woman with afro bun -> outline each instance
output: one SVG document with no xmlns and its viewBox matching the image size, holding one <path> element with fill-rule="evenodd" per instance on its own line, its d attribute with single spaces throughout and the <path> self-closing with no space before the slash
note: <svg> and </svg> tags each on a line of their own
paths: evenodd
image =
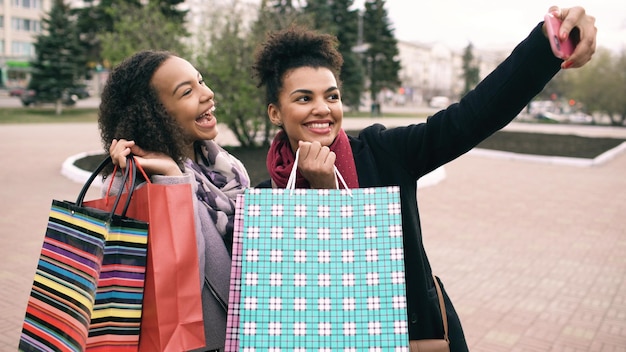
<svg viewBox="0 0 626 352">
<path fill-rule="evenodd" d="M 427 122 L 389 129 L 378 123 L 365 128 L 355 137 L 347 136 L 342 128 L 343 110 L 338 76 L 343 60 L 336 48 L 337 44 L 335 37 L 295 27 L 272 33 L 258 49 L 253 67 L 260 87 L 265 86 L 268 119 L 280 129 L 270 147 L 266 162 L 271 179 L 261 183 L 258 187 L 285 188 L 295 161 L 295 153 L 299 149 L 296 182 L 297 188 L 336 188 L 335 166 L 350 188 L 400 186 L 403 228 L 408 331 L 412 351 L 417 351 L 415 340 L 444 338 L 443 323 L 433 276 L 423 243 L 417 204 L 417 179 L 462 155 L 510 122 L 561 68 L 581 67 L 590 60 L 596 45 L 595 19 L 579 7 L 558 10 L 555 6 L 548 9 L 562 20 L 561 37 L 568 36 L 573 28 L 572 37 L 578 39 L 575 51 L 563 61 L 552 53 L 542 21 L 531 32 L 493 72 L 457 103 L 429 117 Z M 467 351 L 468 347 L 459 318 L 449 297 L 443 289 L 449 332 L 449 347 L 451 351 Z"/>
<path fill-rule="evenodd" d="M 236 196 L 249 187 L 249 177 L 242 164 L 213 141 L 218 134 L 214 94 L 198 71 L 187 61 L 171 53 L 163 51 L 141 51 L 126 59 L 112 70 L 102 94 L 98 120 L 103 144 L 117 166 L 125 169 L 127 156 L 132 154 L 154 183 L 165 184 L 190 183 L 195 194 L 194 206 L 202 291 L 206 346 L 202 351 L 211 351 L 223 349 L 225 342 L 227 307 L 229 292 L 233 226 Z M 115 193 L 121 185 L 116 185 Z"/>
</svg>

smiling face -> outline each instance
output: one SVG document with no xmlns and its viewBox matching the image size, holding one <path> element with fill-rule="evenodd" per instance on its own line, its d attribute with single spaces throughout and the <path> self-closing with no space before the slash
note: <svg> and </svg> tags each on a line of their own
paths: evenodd
<svg viewBox="0 0 626 352">
<path fill-rule="evenodd" d="M 160 100 L 169 114 L 177 121 L 191 142 L 198 140 L 210 140 L 215 138 L 218 132 L 216 127 L 217 121 L 213 114 L 215 104 L 213 91 L 206 85 L 199 72 L 187 61 L 179 57 L 173 56 L 164 61 L 155 72 L 151 81 L 158 93 Z"/>
<path fill-rule="evenodd" d="M 278 103 L 268 105 L 268 113 L 270 120 L 276 125 L 282 125 L 289 139 L 293 151 L 297 150 L 299 140 L 310 142 L 317 141 L 324 146 L 330 146 L 340 131 L 343 115 L 343 110 L 336 78 L 329 69 L 322 67 L 317 68 L 309 67 L 300 67 L 288 71 L 284 74 L 282 88 L 278 97 Z"/>
</svg>

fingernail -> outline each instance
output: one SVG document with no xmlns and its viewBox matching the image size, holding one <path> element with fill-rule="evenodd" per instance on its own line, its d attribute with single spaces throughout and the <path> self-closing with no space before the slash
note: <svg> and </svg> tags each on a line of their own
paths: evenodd
<svg viewBox="0 0 626 352">
<path fill-rule="evenodd" d="M 573 64 L 573 62 L 571 61 L 567 61 L 562 64 L 562 68 L 566 69 L 571 67 Z"/>
</svg>

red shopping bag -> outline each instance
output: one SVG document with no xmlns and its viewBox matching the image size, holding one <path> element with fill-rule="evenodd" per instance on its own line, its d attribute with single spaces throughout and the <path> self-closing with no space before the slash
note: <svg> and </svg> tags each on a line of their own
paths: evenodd
<svg viewBox="0 0 626 352">
<path fill-rule="evenodd" d="M 192 185 L 186 184 L 164 185 L 151 183 L 144 173 L 147 182 L 133 193 L 127 215 L 149 223 L 148 260 L 145 283 L 139 349 L 146 352 L 165 351 L 181 352 L 204 347 L 205 342 L 198 255 L 195 232 Z M 89 206 L 103 206 L 102 202 L 109 203 L 108 198 L 85 202 Z M 138 163 L 139 171 L 143 171 Z"/>
</svg>

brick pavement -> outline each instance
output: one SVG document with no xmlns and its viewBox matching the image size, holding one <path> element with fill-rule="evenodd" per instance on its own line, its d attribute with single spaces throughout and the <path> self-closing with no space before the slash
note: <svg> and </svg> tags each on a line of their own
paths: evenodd
<svg viewBox="0 0 626 352">
<path fill-rule="evenodd" d="M 585 168 L 520 161 L 493 159 L 466 155 L 446 166 L 447 178 L 436 186 L 422 189 L 419 196 L 425 243 L 434 271 L 441 276 L 461 318 L 472 351 L 626 351 L 626 231 L 624 214 L 626 207 L 626 152 L 604 165 Z"/>
<path fill-rule="evenodd" d="M 587 167 L 533 162 L 528 160 L 500 159 L 468 154 L 445 166 L 446 178 L 434 186 L 420 189 L 419 197 L 425 244 L 434 269 L 442 279 L 461 317 L 471 350 L 488 352 L 509 351 L 626 351 L 626 153 L 621 153 L 603 164 Z M 62 124 L 56 125 L 0 125 L 0 184 L 0 324 L 0 351 L 15 351 L 28 296 L 52 198 L 74 200 L 82 186 L 59 174 L 64 158 L 84 151 L 101 149 L 96 124 Z M 626 137 L 626 129 L 610 129 L 601 133 Z"/>
</svg>

